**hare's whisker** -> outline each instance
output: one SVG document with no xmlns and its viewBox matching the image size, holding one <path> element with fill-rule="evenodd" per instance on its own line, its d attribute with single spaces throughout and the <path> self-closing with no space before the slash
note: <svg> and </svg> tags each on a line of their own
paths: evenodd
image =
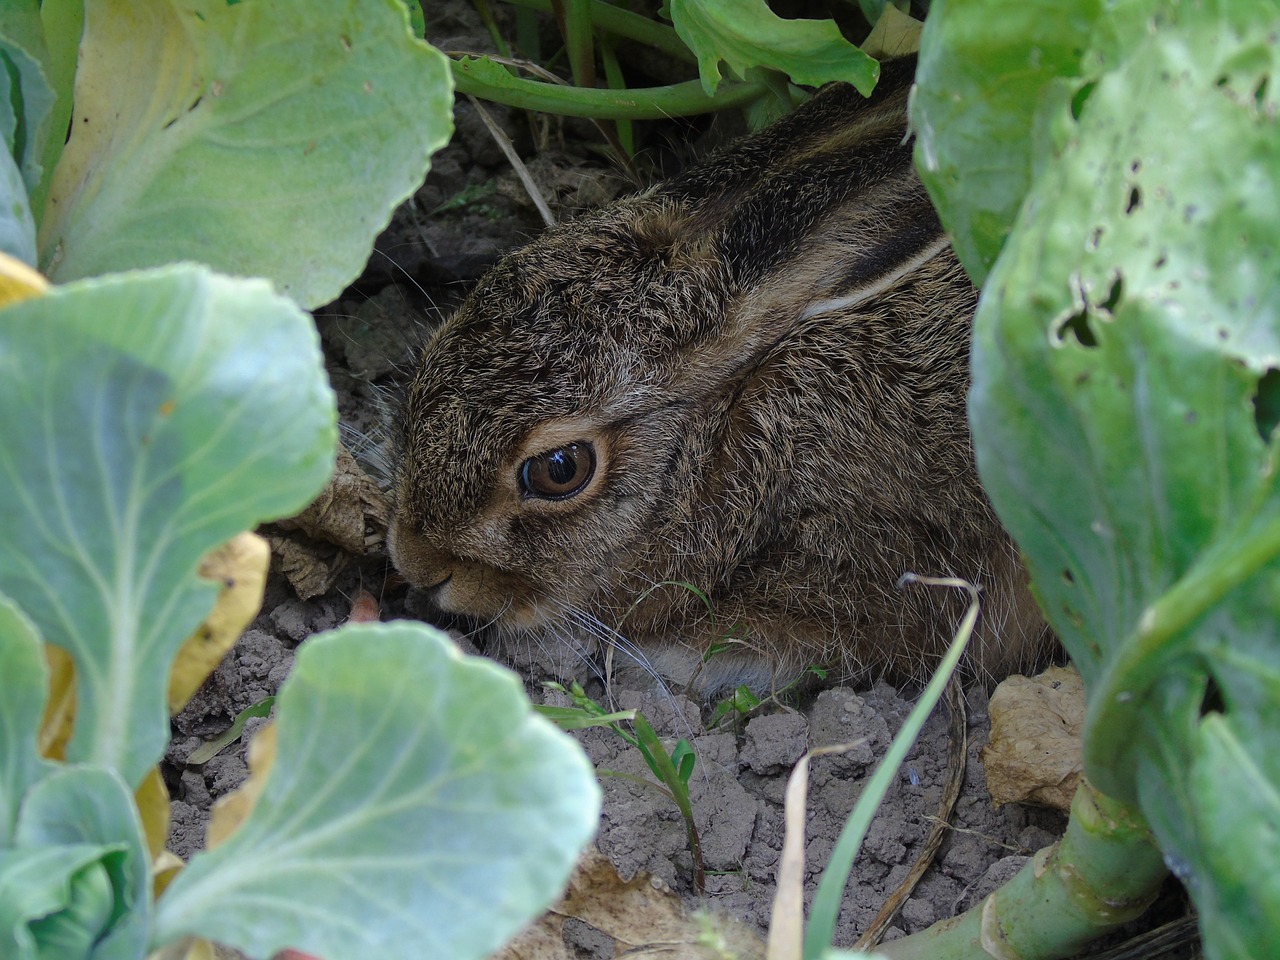
<svg viewBox="0 0 1280 960">
<path fill-rule="evenodd" d="M 638 645 L 588 612 L 564 603 L 560 608 L 563 615 L 612 649 L 618 650 L 638 667 L 653 681 L 657 693 L 668 705 L 678 726 L 682 728 L 682 735 L 691 740 L 695 734 L 669 685 L 648 656 Z"/>
</svg>

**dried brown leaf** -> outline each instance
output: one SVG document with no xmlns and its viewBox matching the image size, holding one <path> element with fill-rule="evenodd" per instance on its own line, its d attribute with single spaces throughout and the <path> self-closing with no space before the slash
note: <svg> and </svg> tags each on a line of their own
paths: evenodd
<svg viewBox="0 0 1280 960">
<path fill-rule="evenodd" d="M 42 275 L 24 263 L 7 254 L 0 253 L 0 306 L 5 306 L 40 295 L 48 288 L 48 282 Z"/>
<path fill-rule="evenodd" d="M 303 600 L 327 592 L 352 556 L 362 556 L 385 539 L 389 510 L 385 496 L 346 449 L 340 446 L 334 474 L 329 483 L 313 503 L 295 517 L 279 521 L 264 528 L 279 569 Z"/>
<path fill-rule="evenodd" d="M 663 882 L 642 871 L 627 882 L 619 877 L 612 863 L 593 845 L 583 853 L 563 897 L 543 916 L 490 960 L 573 960 L 578 954 L 565 943 L 564 928 L 568 920 L 580 920 L 614 942 L 614 954 L 633 960 L 671 960 L 674 956 L 686 960 L 761 960 L 765 950 L 754 932 L 726 917 L 691 917 L 680 900 Z"/>
<path fill-rule="evenodd" d="M 74 662 L 69 652 L 59 647 L 47 643 L 44 647 L 45 660 L 49 669 L 49 691 L 38 737 L 38 748 L 44 757 L 54 760 L 65 760 L 65 747 L 71 736 L 75 715 L 75 683 Z"/>
<path fill-rule="evenodd" d="M 371 546 L 381 542 L 386 533 L 389 511 L 385 496 L 350 453 L 340 444 L 334 473 L 326 487 L 311 504 L 295 517 L 279 521 L 274 525 L 281 530 L 301 532 L 311 539 L 334 545 L 353 555 L 364 555 Z"/>
</svg>

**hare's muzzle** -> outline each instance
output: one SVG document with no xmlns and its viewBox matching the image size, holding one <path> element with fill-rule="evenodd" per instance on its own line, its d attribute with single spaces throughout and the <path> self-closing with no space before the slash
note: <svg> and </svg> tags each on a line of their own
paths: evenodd
<svg viewBox="0 0 1280 960">
<path fill-rule="evenodd" d="M 454 574 L 452 559 L 447 553 L 432 547 L 424 537 L 396 518 L 390 524 L 386 540 L 388 551 L 397 570 L 413 585 L 428 591 L 442 590 L 450 583 Z"/>
<path fill-rule="evenodd" d="M 443 613 L 461 615 L 522 630 L 531 627 L 541 620 L 536 594 L 520 575 L 450 552 L 400 518 L 391 521 L 387 537 L 388 550 L 395 567 L 411 584 L 425 592 L 430 603 Z"/>
</svg>

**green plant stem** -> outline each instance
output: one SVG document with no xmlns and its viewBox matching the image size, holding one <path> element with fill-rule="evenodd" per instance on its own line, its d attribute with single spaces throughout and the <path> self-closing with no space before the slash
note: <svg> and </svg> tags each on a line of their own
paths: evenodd
<svg viewBox="0 0 1280 960">
<path fill-rule="evenodd" d="M 574 84 L 579 87 L 590 88 L 596 86 L 596 78 L 594 58 L 594 42 L 590 4 L 590 0 L 552 0 L 565 43 Z"/>
<path fill-rule="evenodd" d="M 602 63 L 605 72 L 607 87 L 616 90 L 626 89 L 626 83 L 614 47 L 613 38 L 602 40 L 600 50 Z M 629 159 L 635 155 L 634 129 L 632 122 L 628 120 L 617 120 L 615 133 L 620 150 Z"/>
<path fill-rule="evenodd" d="M 497 24 L 488 0 L 474 0 L 474 6 L 489 34 L 491 41 L 502 56 L 509 57 L 513 55 L 510 47 Z"/>
<path fill-rule="evenodd" d="M 1037 853 L 1011 881 L 965 913 L 907 937 L 879 945 L 879 952 L 892 960 L 988 960 L 992 957 L 1016 957 L 1020 960 L 1046 960 L 1073 955 L 1091 941 L 1143 913 L 1156 896 L 1168 871 L 1144 821 L 1132 808 L 1098 792 L 1088 781 L 1082 781 L 1073 800 L 1067 832 L 1060 842 Z"/>
<path fill-rule="evenodd" d="M 694 820 L 687 784 L 680 776 L 670 756 L 643 715 L 638 712 L 633 722 L 638 738 L 645 748 L 643 752 L 651 768 L 671 792 L 672 796 L 685 822 L 687 838 L 693 862 L 696 888 L 700 895 L 705 893 L 705 870 L 698 831 Z"/>
<path fill-rule="evenodd" d="M 1121 646 L 1115 660 L 1103 674 L 1089 702 L 1084 735 L 1086 772 L 1101 789 L 1126 802 L 1135 802 L 1133 776 L 1118 765 L 1130 741 L 1130 732 L 1142 726 L 1141 712 L 1146 695 L 1168 672 L 1169 655 L 1183 650 L 1186 633 L 1229 592 L 1252 577 L 1280 554 L 1280 521 L 1271 519 L 1241 538 L 1228 538 L 1228 549 L 1207 553 L 1189 572 L 1144 612 L 1132 637 Z"/>
<path fill-rule="evenodd" d="M 691 63 L 697 63 L 696 56 L 679 37 L 674 28 L 600 0 L 589 0 L 590 22 L 600 29 L 654 48 Z M 508 0 L 515 6 L 546 12 L 553 12 L 552 0 Z"/>
<path fill-rule="evenodd" d="M 515 38 L 516 46 L 522 56 L 538 63 L 543 63 L 545 59 L 542 52 L 540 33 L 541 19 L 537 16 L 538 11 L 528 8 L 520 8 L 515 11 Z"/>
<path fill-rule="evenodd" d="M 714 96 L 707 96 L 698 80 L 663 86 L 629 90 L 586 89 L 512 77 L 498 85 L 474 76 L 475 64 L 482 62 L 471 58 L 450 61 L 457 91 L 516 107 L 561 115 L 595 118 L 645 120 L 700 114 L 744 105 L 763 95 L 768 89 L 761 83 L 722 83 Z"/>
</svg>

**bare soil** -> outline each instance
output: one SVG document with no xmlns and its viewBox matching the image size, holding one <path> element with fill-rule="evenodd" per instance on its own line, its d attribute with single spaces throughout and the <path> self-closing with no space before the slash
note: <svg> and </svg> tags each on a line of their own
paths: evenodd
<svg viewBox="0 0 1280 960">
<path fill-rule="evenodd" d="M 626 881 L 641 871 L 661 880 L 693 906 L 709 906 L 766 932 L 783 838 L 782 799 L 790 769 L 804 751 L 829 744 L 861 741 L 851 752 L 813 761 L 807 827 L 807 895 L 811 895 L 846 817 L 912 704 L 897 691 L 882 683 L 868 690 L 826 689 L 794 708 L 779 706 L 732 729 L 707 731 L 707 708 L 675 694 L 649 689 L 612 689 L 618 708 L 639 708 L 662 737 L 689 739 L 698 758 L 689 789 L 707 874 L 705 898 L 697 893 L 684 825 L 674 804 L 657 790 L 614 776 L 602 775 L 605 803 L 597 843 Z M 368 588 L 384 570 L 376 559 L 350 570 L 343 585 L 312 601 L 299 601 L 282 578 L 273 575 L 263 612 L 191 704 L 176 718 L 167 763 L 174 800 L 170 848 L 185 858 L 200 847 L 211 803 L 236 787 L 247 774 L 243 743 L 234 744 L 199 768 L 184 761 L 201 742 L 222 732 L 238 712 L 272 694 L 289 671 L 296 646 L 312 634 L 341 624 L 351 611 L 348 596 L 361 585 Z M 1030 853 L 1056 839 L 1065 824 L 1060 813 L 1012 804 L 996 810 L 987 793 L 977 755 L 987 736 L 986 692 L 974 687 L 968 691 L 968 760 L 962 792 L 938 857 L 886 933 L 887 939 L 920 929 L 970 907 L 1015 872 Z M 850 879 L 835 942 L 851 945 L 911 869 L 936 815 L 947 771 L 948 737 L 945 710 L 931 718 L 880 810 Z M 610 731 L 595 729 L 576 734 L 597 768 L 652 780 L 639 753 Z M 515 663 L 535 701 L 559 698 L 540 687 L 546 676 L 535 663 Z M 383 618 L 396 616 L 405 590 L 384 596 Z M 578 957 L 612 957 L 611 947 Z"/>
</svg>

